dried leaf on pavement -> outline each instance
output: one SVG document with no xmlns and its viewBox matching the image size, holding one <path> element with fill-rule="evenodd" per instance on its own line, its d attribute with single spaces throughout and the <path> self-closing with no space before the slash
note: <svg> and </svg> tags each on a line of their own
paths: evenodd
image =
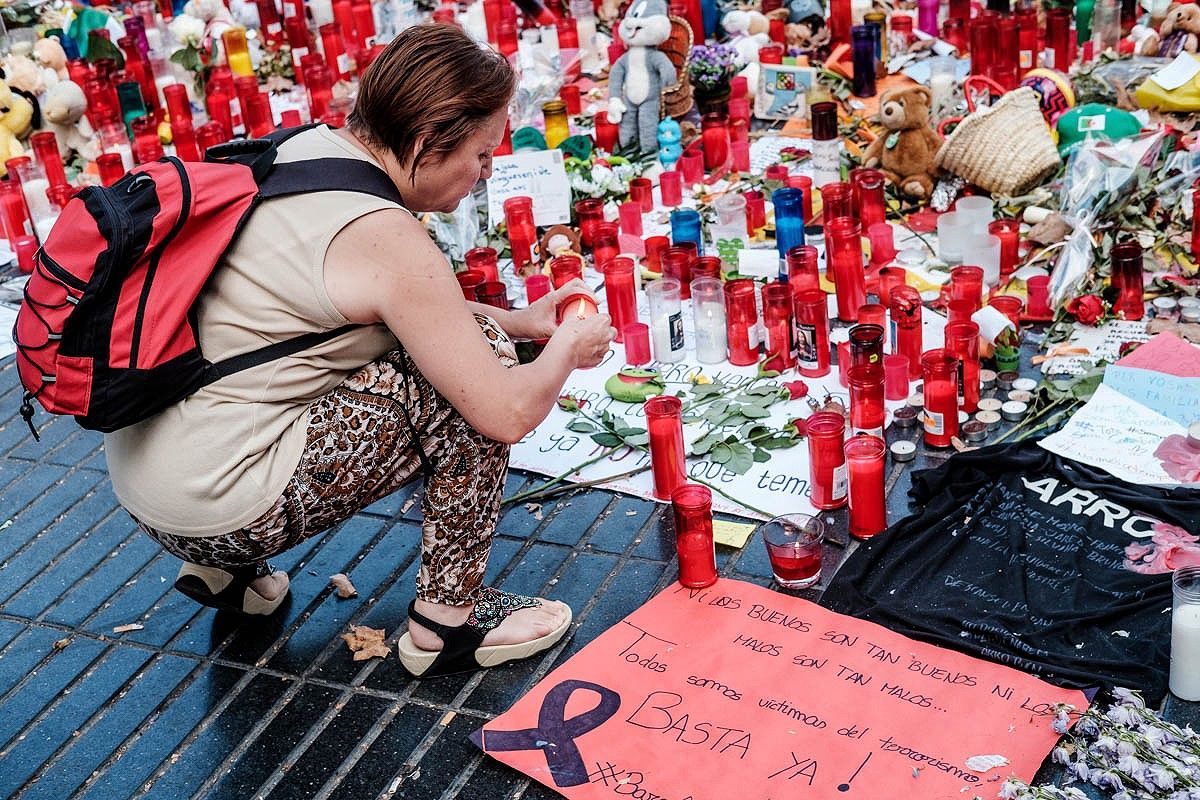
<svg viewBox="0 0 1200 800">
<path fill-rule="evenodd" d="M 353 661 L 360 661 L 375 657 L 385 658 L 391 649 L 384 642 L 386 635 L 385 630 L 372 628 L 364 626 L 351 625 L 349 632 L 342 635 L 353 655 Z"/>
<path fill-rule="evenodd" d="M 358 593 L 356 589 L 346 574 L 342 573 L 338 573 L 330 576 L 330 583 L 336 590 L 337 596 L 342 599 L 346 599 L 356 597 Z"/>
</svg>

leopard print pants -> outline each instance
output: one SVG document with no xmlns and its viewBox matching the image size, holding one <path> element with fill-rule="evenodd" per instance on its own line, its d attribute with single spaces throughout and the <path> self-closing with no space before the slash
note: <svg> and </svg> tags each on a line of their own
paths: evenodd
<svg viewBox="0 0 1200 800">
<path fill-rule="evenodd" d="M 480 591 L 506 476 L 509 447 L 478 433 L 422 375 L 405 352 L 397 349 L 366 365 L 310 408 L 306 447 L 296 471 L 276 503 L 258 519 L 238 531 L 216 536 L 185 537 L 154 530 L 139 521 L 138 525 L 173 555 L 193 563 L 218 567 L 233 567 L 267 559 L 319 534 L 420 476 L 422 464 L 404 415 L 406 408 L 431 468 L 423 500 L 422 549 L 416 597 L 431 603 L 471 605 Z M 474 317 L 502 364 L 510 368 L 517 363 L 516 351 L 505 333 L 488 317 L 477 313 Z"/>
</svg>

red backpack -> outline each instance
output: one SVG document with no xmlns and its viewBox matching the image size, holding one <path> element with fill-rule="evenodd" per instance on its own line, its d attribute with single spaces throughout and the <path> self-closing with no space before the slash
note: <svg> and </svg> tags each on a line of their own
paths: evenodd
<svg viewBox="0 0 1200 800">
<path fill-rule="evenodd" d="M 333 158 L 274 164 L 277 145 L 312 126 L 274 133 L 265 139 L 231 143 L 210 149 L 204 162 L 184 162 L 171 156 L 136 168 L 109 187 L 88 187 L 68 203 L 36 257 L 14 328 L 19 376 L 25 388 L 20 412 L 32 430 L 33 398 L 52 414 L 71 414 L 85 428 L 109 432 L 147 419 L 221 377 L 305 350 L 342 334 L 355 325 L 306 334 L 215 363 L 205 359 L 198 337 L 196 301 L 210 276 L 260 202 L 300 193 L 340 190 L 360 192 L 402 203 L 396 187 L 382 170 L 361 159 Z"/>
</svg>

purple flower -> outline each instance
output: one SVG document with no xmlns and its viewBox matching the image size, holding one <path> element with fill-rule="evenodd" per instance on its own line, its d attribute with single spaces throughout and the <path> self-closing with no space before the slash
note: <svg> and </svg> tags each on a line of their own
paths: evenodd
<svg viewBox="0 0 1200 800">
<path fill-rule="evenodd" d="M 1084 761 L 1080 760 L 1074 764 L 1073 771 L 1076 778 L 1081 781 L 1086 781 L 1089 779 L 1090 773 L 1088 766 Z"/>
<path fill-rule="evenodd" d="M 1122 704 L 1132 705 L 1138 708 L 1145 708 L 1144 701 L 1139 693 L 1133 690 L 1122 687 L 1115 687 L 1112 692 L 1117 701 Z"/>
<path fill-rule="evenodd" d="M 1119 775 L 1115 772 L 1111 770 L 1106 770 L 1093 775 L 1091 782 L 1102 789 L 1117 791 L 1124 791 L 1124 785 Z"/>
</svg>

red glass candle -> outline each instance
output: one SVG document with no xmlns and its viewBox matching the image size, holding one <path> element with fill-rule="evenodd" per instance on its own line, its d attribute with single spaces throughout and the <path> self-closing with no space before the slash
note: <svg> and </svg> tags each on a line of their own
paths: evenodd
<svg viewBox="0 0 1200 800">
<path fill-rule="evenodd" d="M 992 72 L 992 77 L 1000 83 L 1007 90 L 1014 89 L 1017 77 L 1020 70 L 1019 63 L 1020 42 L 1019 21 L 1013 14 L 1001 18 L 996 23 L 995 67 Z"/>
<path fill-rule="evenodd" d="M 965 299 L 958 299 L 954 300 L 950 300 L 947 306 L 947 322 L 970 321 L 976 309 L 972 301 Z"/>
<path fill-rule="evenodd" d="M 642 212 L 642 205 L 637 201 L 631 200 L 620 204 L 618 207 L 620 227 L 621 231 L 628 236 L 639 237 L 643 235 Z"/>
<path fill-rule="evenodd" d="M 583 270 L 583 262 L 578 256 L 570 255 L 561 255 L 551 260 L 549 264 L 553 286 L 557 289 L 576 279 L 582 280 Z"/>
<path fill-rule="evenodd" d="M 459 283 L 465 299 L 469 301 L 476 301 L 477 289 L 485 283 L 486 277 L 481 271 L 469 269 L 456 273 L 455 277 Z"/>
<path fill-rule="evenodd" d="M 764 194 L 758 190 L 748 190 L 742 194 L 746 201 L 747 231 L 748 236 L 755 236 L 758 230 L 764 227 L 766 223 L 765 200 Z"/>
<path fill-rule="evenodd" d="M 962 410 L 973 414 L 977 409 L 980 396 L 980 372 L 979 327 L 974 321 L 948 323 L 944 330 L 945 346 L 958 360 L 958 391 L 962 399 Z"/>
<path fill-rule="evenodd" d="M 661 257 L 665 250 L 671 246 L 669 236 L 652 236 L 644 239 L 645 255 L 645 267 L 652 272 L 661 274 L 662 270 Z"/>
<path fill-rule="evenodd" d="M 660 193 L 664 207 L 672 208 L 680 205 L 682 201 L 682 174 L 677 171 L 666 171 L 659 176 L 660 184 Z"/>
<path fill-rule="evenodd" d="M 946 42 L 954 47 L 961 53 L 968 51 L 968 43 L 965 22 L 963 18 L 948 18 L 943 22 L 941 32 L 941 38 Z"/>
<path fill-rule="evenodd" d="M 950 270 L 950 297 L 952 301 L 957 300 L 969 301 L 973 304 L 972 313 L 982 308 L 982 298 L 984 273 L 982 267 L 972 266 L 959 266 Z"/>
<path fill-rule="evenodd" d="M 897 252 L 894 243 L 894 230 L 891 224 L 884 222 L 871 225 L 867 230 L 867 235 L 870 242 L 870 248 L 871 252 L 870 261 L 873 266 L 880 266 L 889 262 L 895 258 Z"/>
<path fill-rule="evenodd" d="M 595 300 L 590 294 L 582 293 L 574 293 L 560 301 L 556 309 L 558 318 L 560 322 L 572 317 L 582 320 L 599 314 L 598 306 Z"/>
<path fill-rule="evenodd" d="M 464 259 L 467 269 L 478 270 L 485 274 L 485 281 L 499 281 L 498 262 L 498 255 L 495 249 L 488 247 L 478 247 L 465 252 Z"/>
<path fill-rule="evenodd" d="M 751 279 L 737 279 L 725 283 L 726 325 L 730 364 L 742 366 L 756 364 L 758 359 L 758 346 L 757 331 L 758 317 L 755 282 Z"/>
<path fill-rule="evenodd" d="M 850 43 L 850 30 L 852 22 L 851 0 L 830 0 L 828 23 L 832 43 Z"/>
<path fill-rule="evenodd" d="M 651 356 L 649 333 L 649 326 L 644 323 L 627 324 L 623 330 L 623 341 L 625 353 L 625 363 L 630 366 L 636 366 L 650 362 Z"/>
<path fill-rule="evenodd" d="M 729 160 L 729 149 L 730 141 L 726 116 L 718 112 L 709 112 L 702 117 L 702 135 L 705 169 L 710 172 L 718 171 L 726 166 Z"/>
<path fill-rule="evenodd" d="M 29 235 L 17 236 L 12 243 L 12 248 L 16 256 L 19 271 L 25 274 L 31 274 L 34 269 L 34 261 L 38 246 L 36 237 Z"/>
<path fill-rule="evenodd" d="M 905 285 L 896 287 L 891 291 L 890 308 L 892 331 L 892 351 L 905 356 L 909 363 L 909 379 L 919 378 L 922 373 L 921 361 L 923 336 L 922 335 L 922 303 L 920 294 L 915 288 Z"/>
<path fill-rule="evenodd" d="M 1026 282 L 1027 294 L 1026 313 L 1029 318 L 1037 320 L 1047 320 L 1053 317 L 1053 311 L 1049 305 L 1049 276 L 1043 275 L 1029 276 Z"/>
<path fill-rule="evenodd" d="M 1016 267 L 1019 254 L 1019 234 L 1020 222 L 1015 219 L 999 219 L 989 223 L 988 230 L 990 234 L 996 236 L 1000 242 L 1000 283 L 1006 282 Z"/>
<path fill-rule="evenodd" d="M 515 196 L 504 200 L 503 207 L 513 264 L 518 271 L 532 263 L 532 255 L 537 236 L 533 213 L 532 198 L 525 196 Z"/>
<path fill-rule="evenodd" d="M 692 280 L 703 277 L 716 279 L 720 280 L 723 266 L 721 259 L 716 256 L 702 256 L 693 261 L 691 267 L 691 276 Z"/>
<path fill-rule="evenodd" d="M 125 168 L 121 154 L 117 153 L 105 153 L 97 156 L 97 164 L 99 171 L 101 182 L 103 186 L 110 186 L 122 177 L 125 173 Z"/>
<path fill-rule="evenodd" d="M 597 198 L 590 198 L 576 201 L 574 206 L 580 229 L 581 241 L 585 248 L 592 248 L 596 226 L 604 222 L 604 200 Z"/>
<path fill-rule="evenodd" d="M 758 61 L 762 64 L 781 64 L 786 53 L 786 49 L 783 45 L 776 43 L 770 43 L 760 47 L 758 51 Z"/>
<path fill-rule="evenodd" d="M 601 110 L 594 118 L 594 133 L 593 138 L 597 149 L 612 153 L 617 144 L 619 129 L 617 125 L 609 122 L 605 113 Z"/>
<path fill-rule="evenodd" d="M 800 374 L 806 377 L 818 377 L 828 374 L 830 370 L 829 328 L 826 295 L 820 290 L 805 290 L 794 292 L 793 301 L 795 324 L 794 331 L 798 365 Z"/>
<path fill-rule="evenodd" d="M 20 237 L 31 235 L 33 229 L 28 214 L 21 186 L 16 180 L 0 181 L 0 220 L 5 238 L 11 245 Z"/>
<path fill-rule="evenodd" d="M 729 103 L 729 129 L 731 143 L 743 142 L 748 143 L 748 137 L 750 121 L 750 110 L 749 101 L 744 97 L 731 96 Z"/>
<path fill-rule="evenodd" d="M 563 101 L 566 106 L 568 114 L 575 116 L 580 114 L 582 110 L 581 92 L 578 84 L 572 83 L 567 83 L 562 86 L 559 92 L 559 98 Z M 560 36 L 560 46 L 561 44 L 561 34 Z"/>
<path fill-rule="evenodd" d="M 880 303 L 886 307 L 890 307 L 891 292 L 897 287 L 906 285 L 907 271 L 902 267 L 888 266 L 880 269 L 878 273 L 878 295 Z"/>
<path fill-rule="evenodd" d="M 162 90 L 170 117 L 172 122 L 182 119 L 192 120 L 192 112 L 186 86 L 179 83 L 165 85 Z"/>
<path fill-rule="evenodd" d="M 332 88 L 333 78 L 330 69 L 324 65 L 314 64 L 304 68 L 304 81 L 308 95 L 311 118 L 318 119 L 326 114 L 332 98 Z"/>
<path fill-rule="evenodd" d="M 196 129 L 197 145 L 203 155 L 209 148 L 223 143 L 229 140 L 228 133 L 220 123 L 216 122 L 209 122 Z"/>
<path fill-rule="evenodd" d="M 1113 245 L 1111 253 L 1111 283 L 1117 291 L 1117 297 L 1113 304 L 1113 311 L 1128 320 L 1141 320 L 1144 314 L 1143 252 L 1141 246 L 1135 241 L 1126 241 Z"/>
<path fill-rule="evenodd" d="M 202 155 L 199 149 L 195 132 L 191 120 L 186 118 L 173 119 L 169 122 L 176 155 L 184 161 L 197 162 L 202 161 Z"/>
<path fill-rule="evenodd" d="M 1045 44 L 1042 66 L 1064 72 L 1068 71 L 1074 59 L 1074 49 L 1071 42 L 1070 30 L 1071 18 L 1071 10 L 1067 8 L 1053 8 L 1046 11 Z"/>
<path fill-rule="evenodd" d="M 711 504 L 712 495 L 709 487 L 684 482 L 671 494 L 679 568 L 679 583 L 686 587 L 698 589 L 709 586 L 717 580 Z"/>
<path fill-rule="evenodd" d="M 971 74 L 987 76 L 995 63 L 997 30 L 992 19 L 985 16 L 981 16 L 971 20 L 968 26 L 969 46 L 971 61 Z"/>
<path fill-rule="evenodd" d="M 686 481 L 682 424 L 682 403 L 678 397 L 663 395 L 648 399 L 643 406 L 646 417 L 655 497 L 661 500 L 669 500 L 676 489 Z"/>
<path fill-rule="evenodd" d="M 886 325 L 887 311 L 883 305 L 875 303 L 868 303 L 860 307 L 859 312 L 859 325 L 874 325 L 880 327 L 881 331 L 881 347 L 882 345 L 882 331 Z"/>
<path fill-rule="evenodd" d="M 842 182 L 834 182 L 825 185 L 820 191 L 822 200 L 822 219 L 828 221 L 841 217 L 854 218 L 853 193 L 853 188 L 850 183 Z"/>
<path fill-rule="evenodd" d="M 850 406 L 849 411 L 851 429 L 853 433 L 866 433 L 882 437 L 885 416 L 884 403 L 884 371 L 881 363 L 871 365 L 851 366 L 847 373 Z"/>
<path fill-rule="evenodd" d="M 690 299 L 690 282 L 693 276 L 691 271 L 692 263 L 695 258 L 694 254 L 688 248 L 673 246 L 663 251 L 661 259 L 663 277 L 676 279 L 680 284 L 681 299 Z"/>
<path fill-rule="evenodd" d="M 255 92 L 250 96 L 245 116 L 249 136 L 253 138 L 263 138 L 275 128 L 268 94 L 264 92 Z"/>
<path fill-rule="evenodd" d="M 620 249 L 617 223 L 603 222 L 595 226 L 594 230 L 592 247 L 593 253 L 593 262 L 597 270 L 620 253 Z"/>
<path fill-rule="evenodd" d="M 848 471 L 849 532 L 852 536 L 862 539 L 870 538 L 886 529 L 885 470 L 885 444 L 880 435 L 857 435 L 848 440 L 843 447 Z"/>
<path fill-rule="evenodd" d="M 525 278 L 525 284 L 527 304 L 531 305 L 551 292 L 551 282 L 549 277 L 541 273 L 536 273 Z"/>
<path fill-rule="evenodd" d="M 501 281 L 486 281 L 475 288 L 475 300 L 479 303 L 507 310 L 509 306 L 507 295 L 507 286 Z"/>
<path fill-rule="evenodd" d="M 1021 320 L 1021 316 L 1024 306 L 1024 302 L 1019 297 L 1012 295 L 994 295 L 989 300 L 988 305 L 993 307 L 1005 314 L 1013 324 L 1015 330 L 1019 332 Z"/>
<path fill-rule="evenodd" d="M 767 167 L 764 173 L 764 178 L 769 181 L 779 181 L 786 184 L 789 178 L 789 170 L 786 164 L 775 164 Z"/>
<path fill-rule="evenodd" d="M 849 382 L 848 373 L 852 363 L 851 347 L 848 341 L 838 342 L 836 346 L 837 354 L 838 377 L 840 385 L 844 387 L 849 387 Z"/>
<path fill-rule="evenodd" d="M 787 250 L 786 259 L 788 275 L 788 280 L 794 292 L 820 290 L 820 280 L 817 248 L 810 245 L 801 245 Z"/>
<path fill-rule="evenodd" d="M 153 117 L 146 116 L 133 119 L 132 124 L 134 136 L 132 148 L 135 162 L 139 164 L 145 164 L 153 162 L 163 157 L 163 148 L 157 130 L 157 124 Z"/>
<path fill-rule="evenodd" d="M 43 131 L 35 133 L 31 136 L 30 141 L 37 163 L 41 165 L 51 187 L 68 185 L 62 158 L 59 151 L 56 136 L 53 131 Z"/>
<path fill-rule="evenodd" d="M 616 332 L 616 341 L 622 342 L 624 326 L 638 321 L 636 295 L 636 281 L 634 261 L 630 257 L 620 256 L 609 261 L 602 269 L 605 281 L 605 293 L 608 312 L 612 319 L 612 325 Z"/>
<path fill-rule="evenodd" d="M 863 228 L 869 230 L 871 226 L 885 222 L 886 218 L 884 195 L 884 174 L 876 169 L 856 169 L 852 177 L 852 189 L 853 201 L 858 212 L 858 218 Z"/>
<path fill-rule="evenodd" d="M 802 211 L 804 224 L 809 224 L 813 218 L 813 180 L 810 176 L 804 175 L 789 175 L 787 179 L 787 183 L 790 188 L 800 189 L 803 193 Z"/>
<path fill-rule="evenodd" d="M 341 26 L 336 22 L 331 22 L 320 26 L 318 30 L 321 40 L 325 61 L 332 74 L 334 81 L 345 81 L 350 79 L 350 60 L 346 50 Z"/>
<path fill-rule="evenodd" d="M 885 399 L 893 401 L 905 400 L 909 395 L 908 360 L 906 356 L 899 354 L 890 354 L 885 356 L 883 360 L 884 376 L 884 389 Z"/>
<path fill-rule="evenodd" d="M 1032 6 L 1022 6 L 1015 10 L 1014 15 L 1018 24 L 1018 37 L 1019 41 L 1018 58 L 1018 70 L 1022 72 L 1036 67 L 1036 56 L 1038 40 L 1038 9 Z"/>
<path fill-rule="evenodd" d="M 948 447 L 958 432 L 958 360 L 949 350 L 938 348 L 927 352 L 921 358 L 923 374 L 924 412 L 924 442 L 931 447 Z"/>
<path fill-rule="evenodd" d="M 685 151 L 676 164 L 676 168 L 680 173 L 685 184 L 691 186 L 702 181 L 704 176 L 704 154 L 694 151 Z"/>
<path fill-rule="evenodd" d="M 750 144 L 746 141 L 735 140 L 730 143 L 730 165 L 732 170 L 739 172 L 748 172 L 751 168 Z"/>
<path fill-rule="evenodd" d="M 831 263 L 835 283 L 838 318 L 846 323 L 856 321 L 858 308 L 864 304 L 866 298 L 861 230 L 859 221 L 846 217 L 839 217 L 831 220 L 825 226 L 827 257 Z"/>
<path fill-rule="evenodd" d="M 654 205 L 652 190 L 652 182 L 647 178 L 638 177 L 631 179 L 629 193 L 630 200 L 635 202 L 639 205 L 641 212 L 646 213 L 653 211 Z"/>
<path fill-rule="evenodd" d="M 810 461 L 810 501 L 815 508 L 822 510 L 836 509 L 846 504 L 848 483 L 844 451 L 845 419 L 840 413 L 823 411 L 812 414 L 807 418 L 806 435 L 808 442 Z"/>
<path fill-rule="evenodd" d="M 763 318 L 766 339 L 765 343 L 768 368 L 783 372 L 794 368 L 796 363 L 792 347 L 793 311 L 792 287 L 787 283 L 776 282 L 768 284 L 762 288 Z"/>
</svg>

